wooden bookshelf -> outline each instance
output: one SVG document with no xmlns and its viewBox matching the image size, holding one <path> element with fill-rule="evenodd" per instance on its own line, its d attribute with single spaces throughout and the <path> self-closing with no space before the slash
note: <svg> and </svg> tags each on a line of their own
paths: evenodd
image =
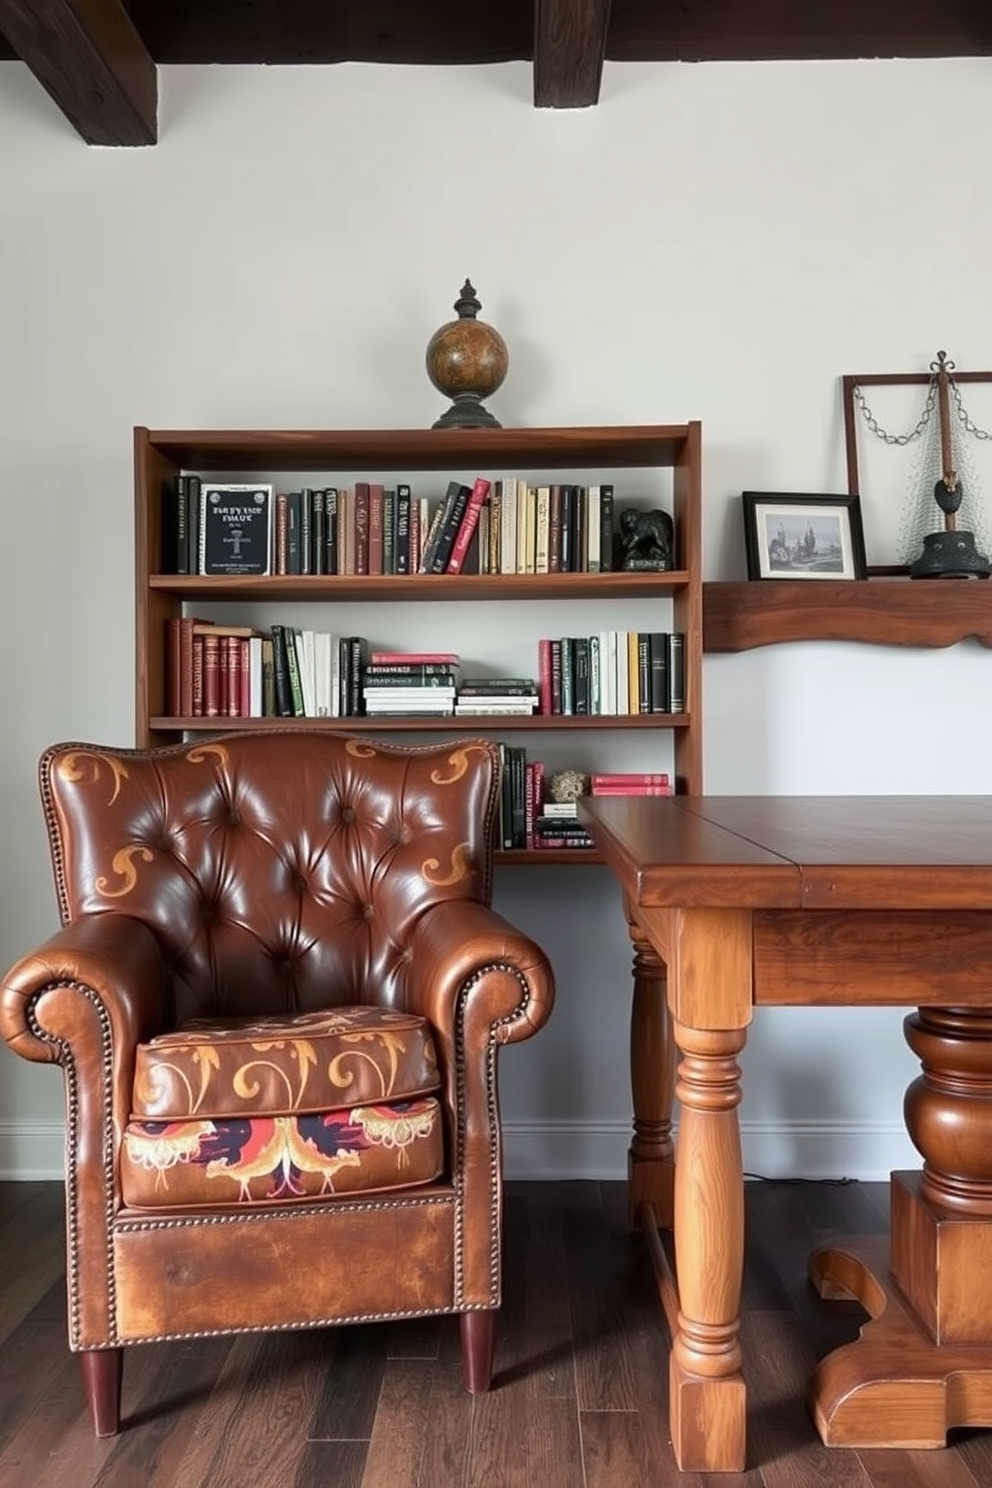
<svg viewBox="0 0 992 1488">
<path fill-rule="evenodd" d="M 697 422 L 679 425 L 533 429 L 308 431 L 166 431 L 135 428 L 136 740 L 141 747 L 224 731 L 278 727 L 319 728 L 368 734 L 485 734 L 497 737 L 575 731 L 666 731 L 671 737 L 676 789 L 697 795 L 702 789 L 701 425 Z M 602 601 L 656 600 L 663 604 L 656 629 L 684 632 L 686 708 L 681 714 L 442 718 L 183 718 L 166 715 L 165 622 L 207 602 L 271 603 L 280 620 L 290 623 L 295 603 L 388 603 L 588 601 L 607 617 Z M 392 471 L 415 483 L 420 473 L 461 472 L 461 479 L 477 474 L 546 472 L 549 480 L 567 480 L 570 472 L 603 471 L 602 479 L 622 479 L 625 471 L 671 469 L 671 505 L 679 570 L 665 573 L 606 573 L 409 575 L 271 575 L 243 578 L 161 573 L 162 498 L 179 472 L 214 473 L 231 480 L 289 480 L 292 472 L 326 473 L 326 485 L 343 473 L 375 480 Z M 600 862 L 592 850 L 548 849 L 500 854 L 505 861 Z M 617 485 L 617 506 L 623 506 L 624 487 Z M 589 620 L 590 632 L 610 622 Z"/>
</svg>

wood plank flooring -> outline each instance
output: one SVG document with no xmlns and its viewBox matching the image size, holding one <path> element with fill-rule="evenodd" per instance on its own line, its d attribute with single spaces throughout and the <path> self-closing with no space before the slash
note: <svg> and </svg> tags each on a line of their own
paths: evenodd
<svg viewBox="0 0 992 1488">
<path fill-rule="evenodd" d="M 473 1400 L 462 1391 L 456 1325 L 452 1319 L 131 1348 L 125 1355 L 124 1430 L 115 1440 L 95 1440 L 85 1411 L 77 1361 L 66 1349 L 61 1185 L 0 1183 L 0 1488 L 547 1488 L 977 1488 L 992 1483 L 992 1431 L 955 1432 L 950 1448 L 936 1452 L 828 1450 L 821 1445 L 803 1404 L 804 1383 L 818 1355 L 856 1335 L 862 1315 L 854 1304 L 821 1303 L 805 1282 L 805 1255 L 819 1240 L 838 1234 L 881 1232 L 887 1227 L 887 1185 L 754 1182 L 747 1187 L 748 1236 L 742 1329 L 750 1400 L 748 1469 L 742 1474 L 679 1474 L 674 1463 L 667 1425 L 667 1336 L 643 1242 L 626 1230 L 624 1185 L 591 1183 L 508 1183 L 505 1228 L 506 1297 L 498 1328 L 495 1389 Z"/>
</svg>

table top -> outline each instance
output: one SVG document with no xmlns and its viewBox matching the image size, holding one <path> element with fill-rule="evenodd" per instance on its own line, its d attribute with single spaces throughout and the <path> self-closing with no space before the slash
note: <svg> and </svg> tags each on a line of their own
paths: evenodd
<svg viewBox="0 0 992 1488">
<path fill-rule="evenodd" d="M 834 909 L 992 909 L 992 796 L 969 796 L 721 797 L 706 796 L 580 798 L 579 813 L 608 864 L 616 871 L 635 904 L 645 906 Z"/>
</svg>

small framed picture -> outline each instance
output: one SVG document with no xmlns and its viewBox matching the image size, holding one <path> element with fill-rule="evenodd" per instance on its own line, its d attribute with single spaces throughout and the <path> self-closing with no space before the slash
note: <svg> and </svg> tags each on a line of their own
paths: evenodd
<svg viewBox="0 0 992 1488">
<path fill-rule="evenodd" d="M 782 493 L 743 492 L 742 505 L 748 579 L 787 578 L 805 580 L 840 579 L 866 579 L 867 567 L 859 497 L 846 495 L 805 495 Z"/>
</svg>

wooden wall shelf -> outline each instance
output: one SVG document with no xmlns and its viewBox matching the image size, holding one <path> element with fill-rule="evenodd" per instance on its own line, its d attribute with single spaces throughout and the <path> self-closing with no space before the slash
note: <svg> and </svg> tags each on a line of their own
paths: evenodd
<svg viewBox="0 0 992 1488">
<path fill-rule="evenodd" d="M 816 640 L 846 641 L 919 647 L 946 647 L 971 637 L 992 648 L 992 581 L 969 579 L 914 580 L 903 576 L 870 578 L 865 581 L 825 580 L 762 580 L 746 582 L 710 582 L 703 584 L 703 631 L 705 652 L 737 652 L 777 643 Z"/>
</svg>

